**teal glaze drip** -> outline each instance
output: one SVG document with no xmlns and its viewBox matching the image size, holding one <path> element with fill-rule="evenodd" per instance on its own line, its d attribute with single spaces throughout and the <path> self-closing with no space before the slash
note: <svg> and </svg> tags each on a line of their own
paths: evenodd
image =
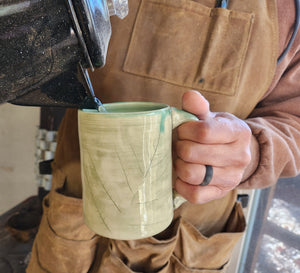
<svg viewBox="0 0 300 273">
<path fill-rule="evenodd" d="M 161 115 L 160 128 L 160 132 L 164 132 L 165 128 L 165 122 L 167 115 L 170 115 L 170 109 L 167 110 L 169 111 L 161 111 Z"/>
</svg>

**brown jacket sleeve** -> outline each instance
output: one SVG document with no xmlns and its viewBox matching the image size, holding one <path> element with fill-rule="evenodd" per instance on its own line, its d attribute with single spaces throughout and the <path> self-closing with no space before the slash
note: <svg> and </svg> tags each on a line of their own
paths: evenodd
<svg viewBox="0 0 300 273">
<path fill-rule="evenodd" d="M 238 187 L 243 188 L 261 188 L 269 186 L 275 183 L 279 177 L 296 176 L 300 171 L 300 32 L 299 30 L 290 50 L 280 64 L 278 64 L 276 73 L 272 83 L 267 93 L 247 120 L 247 122 L 258 142 L 260 152 L 258 159 L 257 167 L 253 174 L 244 182 Z M 282 52 L 286 46 L 294 30 L 295 16 L 287 16 L 287 13 L 292 14 L 291 9 L 296 10 L 293 1 L 286 1 L 289 3 L 282 3 L 285 1 L 278 1 L 279 16 L 279 22 L 284 22 L 279 25 L 279 52 Z"/>
</svg>

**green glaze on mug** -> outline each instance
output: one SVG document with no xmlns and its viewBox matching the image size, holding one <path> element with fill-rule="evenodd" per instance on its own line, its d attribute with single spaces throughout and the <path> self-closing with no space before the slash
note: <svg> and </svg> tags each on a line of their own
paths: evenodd
<svg viewBox="0 0 300 273">
<path fill-rule="evenodd" d="M 198 118 L 188 113 L 161 103 L 133 102 L 104 104 L 106 112 L 99 112 L 95 110 L 78 110 L 78 118 L 81 161 L 81 169 L 83 184 L 83 198 L 84 218 L 87 225 L 95 232 L 105 237 L 124 240 L 145 238 L 159 233 L 169 225 L 173 217 L 172 168 L 171 144 L 173 127 L 178 125 L 185 121 Z"/>
</svg>

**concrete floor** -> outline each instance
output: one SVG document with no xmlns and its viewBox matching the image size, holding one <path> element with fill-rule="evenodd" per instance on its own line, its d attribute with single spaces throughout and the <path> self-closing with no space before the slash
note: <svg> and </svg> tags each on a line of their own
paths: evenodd
<svg viewBox="0 0 300 273">
<path fill-rule="evenodd" d="M 37 183 L 35 179 L 35 174 L 34 170 L 35 166 L 35 151 L 36 153 L 35 141 L 38 125 L 39 127 L 40 108 L 36 107 L 29 107 L 17 106 L 9 104 L 2 104 L 0 107 L 0 215 L 20 202 L 29 196 L 37 194 Z"/>
</svg>

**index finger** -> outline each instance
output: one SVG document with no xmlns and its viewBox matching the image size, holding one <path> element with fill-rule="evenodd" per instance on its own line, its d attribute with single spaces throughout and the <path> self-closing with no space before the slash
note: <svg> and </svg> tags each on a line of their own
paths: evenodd
<svg viewBox="0 0 300 273">
<path fill-rule="evenodd" d="M 222 117 L 216 118 L 209 118 L 205 120 L 193 121 L 187 122 L 183 124 L 178 127 L 178 139 L 183 140 L 188 140 L 204 144 L 226 144 L 234 142 L 240 136 L 239 131 L 241 130 L 237 124 L 233 121 Z"/>
</svg>

